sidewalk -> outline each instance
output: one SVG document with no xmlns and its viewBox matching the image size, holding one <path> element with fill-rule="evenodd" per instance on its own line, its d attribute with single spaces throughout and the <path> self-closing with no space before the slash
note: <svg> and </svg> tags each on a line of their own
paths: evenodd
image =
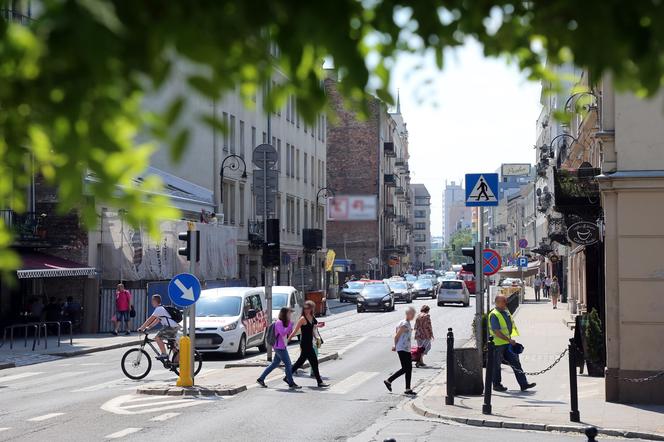
<svg viewBox="0 0 664 442">
<path fill-rule="evenodd" d="M 18 337 L 14 339 L 13 349 L 10 349 L 9 339 L 0 349 L 0 369 L 39 363 L 57 359 L 64 357 L 68 357 L 134 345 L 139 343 L 139 336 L 135 333 L 128 336 L 115 336 L 108 334 L 94 334 L 74 335 L 70 345 L 69 335 L 63 335 L 58 346 L 57 337 L 49 336 L 46 347 L 43 339 L 35 346 L 35 350 L 31 352 L 32 344 L 32 337 L 28 338 L 26 348 L 24 337 Z"/>
<path fill-rule="evenodd" d="M 256 380 L 268 364 L 265 353 L 241 361 L 226 363 L 224 369 L 213 369 L 196 378 L 194 387 L 185 388 L 175 386 L 174 382 L 167 382 L 137 387 L 137 393 L 150 395 L 199 396 L 227 396 L 236 394 L 256 386 Z M 341 337 L 337 339 L 331 339 L 322 346 L 318 359 L 320 363 L 337 359 L 340 353 L 339 348 L 348 344 Z M 300 353 L 299 345 L 292 344 L 287 348 L 293 364 L 297 359 Z M 276 379 L 281 379 L 284 375 L 283 365 L 271 373 L 265 381 L 269 382 Z M 309 365 L 307 361 L 300 372 L 301 376 L 295 376 L 295 380 L 298 384 L 300 379 L 308 379 L 309 373 Z M 285 382 L 282 387 L 287 388 Z"/>
<path fill-rule="evenodd" d="M 483 397 L 456 396 L 454 406 L 444 406 L 446 374 L 442 373 L 433 380 L 428 391 L 423 392 L 413 404 L 414 409 L 421 414 L 478 426 L 531 429 L 538 430 L 580 432 L 590 426 L 595 426 L 605 435 L 654 440 L 664 440 L 664 406 L 642 405 L 625 405 L 606 402 L 604 394 L 604 378 L 594 378 L 583 375 L 578 376 L 578 392 L 581 424 L 576 424 L 569 421 L 570 406 L 568 360 L 566 354 L 561 361 L 549 371 L 539 376 L 530 376 L 528 381 L 538 383 L 532 391 L 520 392 L 511 369 L 503 365 L 503 384 L 510 389 L 504 393 L 492 392 L 492 415 L 482 415 Z M 516 312 L 515 319 L 521 335 L 517 340 L 526 348 L 520 359 L 525 372 L 535 372 L 547 367 L 555 360 L 566 347 L 573 333 L 565 324 L 570 318 L 566 304 L 559 304 L 558 310 L 553 310 L 551 304 L 544 301 L 534 303 L 532 291 L 527 291 L 528 300 Z"/>
</svg>

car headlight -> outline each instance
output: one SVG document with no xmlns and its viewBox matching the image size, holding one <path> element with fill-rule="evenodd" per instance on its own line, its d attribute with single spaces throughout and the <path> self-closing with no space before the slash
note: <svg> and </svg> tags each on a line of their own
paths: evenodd
<svg viewBox="0 0 664 442">
<path fill-rule="evenodd" d="M 222 327 L 222 331 L 230 331 L 236 329 L 238 325 L 238 321 L 234 322 Z"/>
<path fill-rule="evenodd" d="M 362 302 L 366 301 L 365 300 L 361 295 L 357 295 L 357 301 Z"/>
</svg>

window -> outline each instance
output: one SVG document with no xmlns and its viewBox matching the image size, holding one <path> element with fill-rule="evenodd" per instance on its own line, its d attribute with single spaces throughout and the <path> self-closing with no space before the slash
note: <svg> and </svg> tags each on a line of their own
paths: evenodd
<svg viewBox="0 0 664 442">
<path fill-rule="evenodd" d="M 420 242 L 425 242 L 426 240 L 426 234 L 422 234 L 418 233 L 419 234 L 415 234 L 414 237 L 415 241 Z"/>
<path fill-rule="evenodd" d="M 239 152 L 241 157 L 244 158 L 245 154 L 246 147 L 245 146 L 245 122 L 241 120 L 240 119 L 239 126 Z"/>
<path fill-rule="evenodd" d="M 311 222 L 312 226 L 314 226 L 315 220 L 315 208 L 314 203 L 312 203 L 310 209 L 310 214 Z"/>
<path fill-rule="evenodd" d="M 303 160 L 303 177 L 304 183 L 307 183 L 308 175 L 308 157 L 307 153 L 304 153 Z"/>
<path fill-rule="evenodd" d="M 276 197 L 276 201 L 275 214 L 276 218 L 283 218 L 281 202 L 281 194 L 279 193 L 277 193 Z"/>
<path fill-rule="evenodd" d="M 290 176 L 291 166 L 291 155 L 290 144 L 286 142 L 286 176 Z"/>
<path fill-rule="evenodd" d="M 322 124 L 321 141 L 325 143 L 326 126 L 327 123 L 325 115 L 323 115 L 322 118 Z"/>
<path fill-rule="evenodd" d="M 283 161 L 282 158 L 281 139 L 277 139 L 277 146 L 278 158 L 277 169 L 281 174 L 282 170 L 281 165 Z"/>
<path fill-rule="evenodd" d="M 236 221 L 236 200 L 235 183 L 231 182 L 229 186 L 228 185 L 229 189 L 230 200 L 229 204 L 230 214 L 229 212 L 230 218 L 230 223 L 231 225 L 235 225 Z"/>
<path fill-rule="evenodd" d="M 296 205 L 296 230 L 298 237 L 301 233 L 301 226 L 300 222 L 301 218 L 300 209 L 301 204 L 300 203 L 300 199 L 298 199 Z"/>
<path fill-rule="evenodd" d="M 229 147 L 229 126 L 228 113 L 224 112 L 222 114 L 222 122 L 223 126 L 227 129 L 224 131 L 223 138 L 223 150 L 228 153 Z"/>
<path fill-rule="evenodd" d="M 426 211 L 424 210 L 415 210 L 414 213 L 414 217 L 417 218 L 426 218 Z"/>
<path fill-rule="evenodd" d="M 311 175 L 311 179 L 310 181 L 313 188 L 315 186 L 314 181 L 314 174 L 315 176 L 314 169 L 314 158 L 312 155 L 311 160 L 310 171 Z"/>
<path fill-rule="evenodd" d="M 239 184 L 239 225 L 244 225 L 245 215 L 245 188 L 244 184 Z"/>
<path fill-rule="evenodd" d="M 296 175 L 296 179 L 299 180 L 300 178 L 300 149 L 296 149 L 296 158 L 295 163 Z"/>
<path fill-rule="evenodd" d="M 414 229 L 417 230 L 425 230 L 426 228 L 426 223 L 422 222 L 417 222 L 416 224 L 415 222 Z"/>
<path fill-rule="evenodd" d="M 303 228 L 307 229 L 308 227 L 309 229 L 309 216 L 308 205 L 307 201 L 304 201 L 303 206 Z"/>
<path fill-rule="evenodd" d="M 251 132 L 251 149 L 253 153 L 253 149 L 257 146 L 257 132 L 256 127 L 253 127 L 252 125 Z"/>
<path fill-rule="evenodd" d="M 266 132 L 263 132 L 262 135 L 262 142 L 263 144 L 267 143 L 267 136 Z"/>
<path fill-rule="evenodd" d="M 230 116 L 229 136 L 230 140 L 230 152 L 231 154 L 235 154 L 236 150 L 236 120 L 235 116 L 231 115 Z"/>
<path fill-rule="evenodd" d="M 291 145 L 291 177 L 295 177 L 295 146 L 293 145 Z"/>
</svg>

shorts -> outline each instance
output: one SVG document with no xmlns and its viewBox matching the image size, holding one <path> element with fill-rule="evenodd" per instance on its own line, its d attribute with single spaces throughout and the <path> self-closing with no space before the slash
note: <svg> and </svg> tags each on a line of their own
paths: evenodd
<svg viewBox="0 0 664 442">
<path fill-rule="evenodd" d="M 115 317 L 116 315 L 116 321 L 119 322 L 128 322 L 130 319 L 129 313 L 128 309 L 127 311 L 117 311 Z"/>
<path fill-rule="evenodd" d="M 171 339 L 175 339 L 180 328 L 176 327 L 162 327 L 158 332 L 156 336 L 165 339 L 169 340 Z"/>
</svg>

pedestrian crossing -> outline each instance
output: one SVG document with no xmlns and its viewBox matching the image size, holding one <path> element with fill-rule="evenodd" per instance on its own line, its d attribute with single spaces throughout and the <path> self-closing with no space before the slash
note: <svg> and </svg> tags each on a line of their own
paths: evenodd
<svg viewBox="0 0 664 442">
<path fill-rule="evenodd" d="M 379 374 L 379 372 L 370 372 L 360 371 L 334 384 L 329 389 L 322 391 L 327 394 L 337 394 L 342 395 L 347 394 L 355 390 L 359 387 Z"/>
</svg>

